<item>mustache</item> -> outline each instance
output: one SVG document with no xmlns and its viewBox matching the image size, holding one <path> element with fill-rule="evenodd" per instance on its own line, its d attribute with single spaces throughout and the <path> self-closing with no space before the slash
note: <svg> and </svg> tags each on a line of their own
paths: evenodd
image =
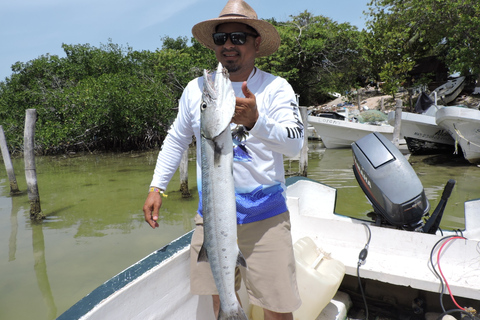
<svg viewBox="0 0 480 320">
<path fill-rule="evenodd" d="M 224 48 L 224 50 L 223 48 L 221 52 L 222 54 L 226 53 L 230 53 L 233 52 L 239 54 L 241 53 L 235 48 L 228 49 Z"/>
</svg>

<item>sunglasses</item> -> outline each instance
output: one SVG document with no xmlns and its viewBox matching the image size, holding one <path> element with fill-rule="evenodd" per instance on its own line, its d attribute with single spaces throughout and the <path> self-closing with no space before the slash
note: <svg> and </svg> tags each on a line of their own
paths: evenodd
<svg viewBox="0 0 480 320">
<path fill-rule="evenodd" d="M 229 37 L 233 45 L 242 45 L 246 44 L 247 36 L 258 37 L 258 35 L 244 32 L 235 32 L 229 33 L 219 32 L 221 33 L 216 33 L 212 34 L 215 45 L 224 45 Z"/>
</svg>

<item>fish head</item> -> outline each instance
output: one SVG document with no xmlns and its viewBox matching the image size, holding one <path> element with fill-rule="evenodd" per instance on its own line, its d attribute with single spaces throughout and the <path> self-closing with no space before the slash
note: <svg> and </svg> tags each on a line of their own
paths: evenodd
<svg viewBox="0 0 480 320">
<path fill-rule="evenodd" d="M 236 98 L 229 76 L 228 72 L 219 62 L 214 81 L 206 69 L 204 72 L 204 79 L 203 92 L 201 106 L 201 133 L 204 138 L 209 139 L 213 139 L 219 135 L 228 128 L 235 111 Z"/>
</svg>

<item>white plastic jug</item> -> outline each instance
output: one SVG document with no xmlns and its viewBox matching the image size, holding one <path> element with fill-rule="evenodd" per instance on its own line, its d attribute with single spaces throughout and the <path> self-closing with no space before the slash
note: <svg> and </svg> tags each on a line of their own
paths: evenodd
<svg viewBox="0 0 480 320">
<path fill-rule="evenodd" d="M 315 320 L 321 312 L 328 304 L 334 296 L 340 285 L 345 273 L 345 267 L 343 263 L 330 257 L 322 252 L 315 244 L 311 238 L 305 237 L 297 241 L 294 245 L 294 250 L 296 262 L 297 283 L 302 303 L 301 307 L 293 313 L 295 320 Z M 263 320 L 263 310 L 257 306 L 253 306 L 251 310 L 251 320 Z"/>
</svg>

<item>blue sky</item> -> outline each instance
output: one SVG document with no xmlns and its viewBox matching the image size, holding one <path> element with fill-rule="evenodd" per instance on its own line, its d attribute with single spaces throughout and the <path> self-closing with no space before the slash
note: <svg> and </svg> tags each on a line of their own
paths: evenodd
<svg viewBox="0 0 480 320">
<path fill-rule="evenodd" d="M 147 50 L 154 51 L 161 46 L 161 37 L 168 36 L 174 38 L 181 36 L 191 37 L 191 28 L 195 23 L 212 18 L 217 17 L 227 1 L 223 0 L 63 0 L 5 0 L 0 2 L 0 81 L 11 75 L 11 65 L 18 61 L 26 62 L 48 53 L 52 55 L 65 56 L 61 47 L 62 43 L 71 44 L 88 44 L 97 47 L 111 39 L 113 43 L 131 47 L 135 50 Z M 291 1 L 281 0 L 252 0 L 247 1 L 256 11 L 260 18 L 274 18 L 278 21 L 287 21 L 290 15 L 296 15 L 306 10 L 315 15 L 324 15 L 338 22 L 348 22 L 360 29 L 364 27 L 365 19 L 363 13 L 367 8 L 367 0 L 295 0 Z"/>
</svg>

